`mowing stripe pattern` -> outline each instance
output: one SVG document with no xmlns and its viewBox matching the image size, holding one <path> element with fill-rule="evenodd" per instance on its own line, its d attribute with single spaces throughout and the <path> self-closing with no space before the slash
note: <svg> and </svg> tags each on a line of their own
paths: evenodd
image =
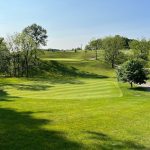
<svg viewBox="0 0 150 150">
<path fill-rule="evenodd" d="M 24 97 L 28 98 L 45 99 L 86 99 L 93 98 L 112 97 L 121 97 L 122 95 L 122 93 L 119 87 L 117 82 L 110 81 L 98 79 L 91 79 L 87 80 L 82 79 L 81 82 L 73 84 L 68 83 L 64 84 L 55 84 L 44 82 L 46 83 L 42 82 L 37 84 L 37 82 L 32 82 L 32 86 L 30 81 L 30 84 L 27 83 L 29 82 L 24 82 L 24 83 L 17 86 L 18 87 L 12 85 L 12 87 L 8 86 L 4 89 L 12 96 Z M 40 84 L 46 87 L 47 88 L 41 89 L 37 87 L 41 85 Z M 31 90 L 31 87 L 33 86 L 33 84 L 35 89 Z M 29 88 L 24 88 L 24 86 L 27 87 Z"/>
</svg>

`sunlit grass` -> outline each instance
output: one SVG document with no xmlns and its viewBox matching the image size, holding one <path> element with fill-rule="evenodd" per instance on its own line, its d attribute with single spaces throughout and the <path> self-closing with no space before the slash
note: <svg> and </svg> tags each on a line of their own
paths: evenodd
<svg viewBox="0 0 150 150">
<path fill-rule="evenodd" d="M 18 79 L 18 80 L 9 84 L 6 84 L 4 88 L 5 92 L 9 93 L 10 96 L 18 96 L 24 98 L 28 98 L 45 99 L 49 98 L 50 99 L 88 99 L 92 98 L 111 97 L 118 97 L 122 96 L 122 93 L 118 85 L 115 81 L 98 79 L 76 79 L 76 80 L 72 82 L 67 80 L 62 83 L 61 82 L 56 83 L 46 80 L 48 81 L 26 81 Z"/>
<path fill-rule="evenodd" d="M 79 61 L 81 61 L 81 59 L 76 59 L 62 58 L 42 58 L 42 60 L 46 60 L 47 61 L 51 60 L 56 61 L 62 61 L 71 62 L 74 61 L 72 62 L 76 61 L 74 62 Z"/>
<path fill-rule="evenodd" d="M 110 68 L 105 66 L 105 64 L 95 61 L 83 62 L 75 61 L 73 62 L 69 61 L 64 63 L 82 70 L 108 76 L 108 78 L 87 78 L 61 77 L 58 79 L 48 78 L 26 79 L 22 78 L 18 79 L 14 78 L 0 78 L 0 149 L 3 150 L 30 150 L 34 149 L 39 150 L 55 150 L 62 149 L 60 150 L 97 149 L 113 150 L 122 149 L 131 149 L 129 150 L 138 149 L 150 149 L 150 92 L 137 89 L 131 90 L 129 84 L 118 83 L 115 78 L 115 72 Z"/>
</svg>

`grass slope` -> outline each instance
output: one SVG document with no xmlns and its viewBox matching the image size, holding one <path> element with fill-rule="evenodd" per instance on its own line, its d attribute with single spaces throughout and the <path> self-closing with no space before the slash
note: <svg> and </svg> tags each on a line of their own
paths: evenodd
<svg viewBox="0 0 150 150">
<path fill-rule="evenodd" d="M 115 72 L 109 68 L 105 66 L 105 64 L 93 61 L 84 62 L 76 61 L 69 61 L 63 63 L 69 66 L 73 66 L 81 70 L 107 76 L 110 78 L 80 78 L 62 77 L 55 79 L 51 78 L 25 79 L 8 79 L 0 78 L 0 85 L 1 88 L 0 93 L 0 150 L 19 150 L 17 149 L 25 150 L 60 150 L 76 150 L 81 149 L 85 150 L 98 149 L 107 150 L 128 149 L 133 150 L 150 149 L 150 103 L 149 99 L 150 93 L 148 89 L 136 88 L 134 90 L 128 89 L 129 85 L 127 84 L 118 83 L 115 78 Z"/>
<path fill-rule="evenodd" d="M 74 51 L 55 52 L 45 51 L 39 51 L 38 54 L 41 59 L 48 60 L 64 60 L 62 61 L 69 60 L 77 60 L 75 61 L 84 60 L 94 60 L 96 56 L 96 52 L 94 51 L 79 51 L 75 53 Z M 104 52 L 103 50 L 99 50 L 98 53 L 98 57 L 99 59 L 103 59 L 104 57 Z"/>
</svg>

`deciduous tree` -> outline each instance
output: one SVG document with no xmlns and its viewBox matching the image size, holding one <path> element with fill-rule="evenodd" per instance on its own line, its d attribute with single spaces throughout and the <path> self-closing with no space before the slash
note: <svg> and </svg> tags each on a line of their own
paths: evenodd
<svg viewBox="0 0 150 150">
<path fill-rule="evenodd" d="M 117 71 L 118 79 L 124 82 L 126 82 L 130 83 L 132 89 L 133 85 L 133 83 L 138 84 L 142 84 L 146 83 L 146 81 L 148 78 L 147 74 L 148 76 L 148 74 L 146 70 L 144 68 L 143 64 L 138 60 L 131 60 L 126 62 L 121 66 L 119 67 Z"/>
<path fill-rule="evenodd" d="M 41 46 L 46 46 L 47 42 L 47 37 L 48 39 L 46 28 L 45 30 L 42 26 L 35 24 L 31 24 L 33 25 L 27 27 L 22 31 L 25 33 L 30 36 L 31 36 L 34 41 L 36 45 L 36 47 L 34 51 L 35 55 L 35 60 L 37 57 L 37 49 Z"/>
<path fill-rule="evenodd" d="M 119 55 L 119 50 L 123 49 L 125 44 L 125 41 L 121 38 L 119 37 L 121 36 L 116 36 L 114 37 L 107 37 L 104 39 L 103 40 L 102 45 L 103 43 L 103 47 L 105 51 L 105 61 L 109 63 L 111 63 L 112 68 L 114 68 Z"/>
</svg>

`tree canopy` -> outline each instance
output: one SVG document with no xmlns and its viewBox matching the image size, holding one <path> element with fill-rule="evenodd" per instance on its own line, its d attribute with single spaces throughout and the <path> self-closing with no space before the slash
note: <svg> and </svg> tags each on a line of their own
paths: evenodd
<svg viewBox="0 0 150 150">
<path fill-rule="evenodd" d="M 138 59 L 142 59 L 148 61 L 149 57 L 150 46 L 150 42 L 145 40 L 146 39 L 141 39 L 143 40 L 134 40 L 129 43 L 130 49 L 133 49 L 134 53 L 134 57 Z"/>
<path fill-rule="evenodd" d="M 41 45 L 44 46 L 46 46 L 48 35 L 47 37 L 47 33 L 46 28 L 45 30 L 42 26 L 35 24 L 31 24 L 33 25 L 27 27 L 22 31 L 24 32 L 30 36 L 32 37 L 36 44 L 37 48 Z"/>
<path fill-rule="evenodd" d="M 142 84 L 146 83 L 147 78 L 148 79 L 146 70 L 144 68 L 143 64 L 138 60 L 131 60 L 126 62 L 121 66 L 119 67 L 117 71 L 118 77 L 118 79 L 124 82 L 127 82 L 131 84 L 131 88 L 133 85 L 133 83 L 138 84 Z"/>
<path fill-rule="evenodd" d="M 124 48 L 126 43 L 125 44 L 125 40 L 119 36 L 118 35 L 114 37 L 107 37 L 104 39 L 103 40 L 103 47 L 105 51 L 105 58 L 106 62 L 107 62 L 111 63 L 112 67 L 113 68 L 114 68 L 118 57 L 120 52 L 118 51 Z"/>
</svg>

